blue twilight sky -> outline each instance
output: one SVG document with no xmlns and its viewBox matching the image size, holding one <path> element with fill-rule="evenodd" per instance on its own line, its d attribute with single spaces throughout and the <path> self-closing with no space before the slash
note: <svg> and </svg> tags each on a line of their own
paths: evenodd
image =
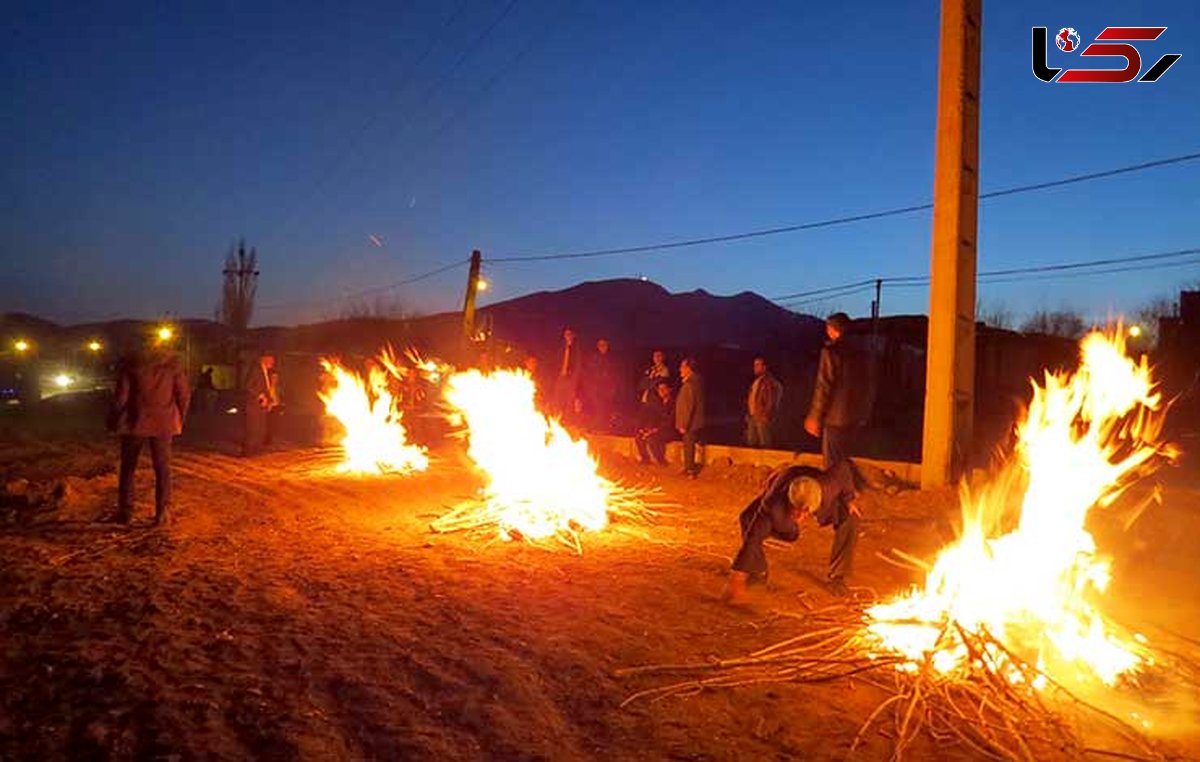
<svg viewBox="0 0 1200 762">
<path fill-rule="evenodd" d="M 841 227 L 639 256 L 488 266 L 485 257 L 623 246 L 776 226 L 925 202 L 932 189 L 939 2 L 867 1 L 854 3 L 499 0 L 330 2 L 67 3 L 42 1 L 9 6 L 0 49 L 5 109 L 0 170 L 0 311 L 23 310 L 66 321 L 125 316 L 210 316 L 218 297 L 222 257 L 241 235 L 260 250 L 260 324 L 336 316 L 355 292 L 386 285 L 484 250 L 490 301 L 593 279 L 646 276 L 674 290 L 755 291 L 769 297 L 874 277 L 926 273 L 930 222 L 928 212 Z M 986 1 L 984 23 L 980 186 L 988 190 L 1200 151 L 1200 3 L 1193 0 Z M 995 269 L 1200 247 L 1200 160 L 1127 176 L 984 202 L 980 214 L 980 269 Z M 1041 83 L 1030 72 L 1030 26 L 1078 28 L 1085 44 L 1108 25 L 1170 27 L 1160 40 L 1142 44 L 1145 71 L 1164 52 L 1184 54 L 1157 84 L 1075 85 Z M 1200 278 L 1200 263 L 1170 269 L 982 286 L 981 303 L 1018 312 L 1071 305 L 1101 317 Z M 461 268 L 381 295 L 425 313 L 456 307 L 466 273 Z M 884 313 L 924 311 L 924 288 L 888 288 Z M 871 296 L 859 294 L 803 305 L 819 314 L 835 307 L 864 314 Z M 1082 65 L 1081 59 L 1051 50 L 1051 66 Z"/>
</svg>

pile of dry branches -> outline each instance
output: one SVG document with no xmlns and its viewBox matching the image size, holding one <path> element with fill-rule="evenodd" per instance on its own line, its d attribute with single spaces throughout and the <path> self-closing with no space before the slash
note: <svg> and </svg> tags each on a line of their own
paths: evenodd
<svg viewBox="0 0 1200 762">
<path fill-rule="evenodd" d="M 464 532 L 475 536 L 540 543 L 537 539 L 524 536 L 519 531 L 508 526 L 504 518 L 514 510 L 522 510 L 521 506 L 513 506 L 495 499 L 480 499 L 462 503 L 431 523 L 431 530 L 438 533 Z M 674 506 L 659 499 L 660 492 L 656 489 L 635 488 L 613 485 L 609 490 L 607 503 L 609 524 L 604 531 L 635 531 L 654 522 L 660 514 L 661 509 Z M 587 530 L 574 522 L 568 522 L 550 537 L 542 540 L 551 544 L 561 543 L 581 555 L 583 551 L 581 536 Z M 529 510 L 536 510 L 537 506 L 529 506 Z"/>
<path fill-rule="evenodd" d="M 944 624 L 943 636 L 952 631 L 971 650 L 973 669 L 944 675 L 927 660 L 919 664 L 885 651 L 866 629 L 863 611 L 850 605 L 837 605 L 801 614 L 782 614 L 803 621 L 805 632 L 743 657 L 691 664 L 651 665 L 617 670 L 618 677 L 674 675 L 678 680 L 634 693 L 622 704 L 696 694 L 706 690 L 771 683 L 816 683 L 850 679 L 878 687 L 883 698 L 862 725 L 851 745 L 851 754 L 867 741 L 872 730 L 892 740 L 892 759 L 900 760 L 923 732 L 938 748 L 956 746 L 988 759 L 1029 761 L 1044 758 L 1051 751 L 1071 759 L 1091 755 L 1134 760 L 1164 758 L 1152 741 L 1130 723 L 1078 697 L 987 633 L 967 632 L 952 621 Z M 1080 728 L 1086 726 L 1094 736 L 1099 730 L 1116 748 L 1092 748 L 1085 744 Z M 1018 670 L 1020 679 L 1012 679 L 1013 669 Z"/>
</svg>

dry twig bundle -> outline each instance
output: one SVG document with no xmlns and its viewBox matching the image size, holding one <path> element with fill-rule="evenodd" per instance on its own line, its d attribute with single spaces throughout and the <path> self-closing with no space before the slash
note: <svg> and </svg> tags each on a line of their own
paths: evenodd
<svg viewBox="0 0 1200 762">
<path fill-rule="evenodd" d="M 944 624 L 944 633 L 952 630 L 972 652 L 973 670 L 946 675 L 935 669 L 929 660 L 919 664 L 885 651 L 867 631 L 863 611 L 853 606 L 837 605 L 801 614 L 783 614 L 805 622 L 805 632 L 742 657 L 699 663 L 651 665 L 617 670 L 617 677 L 675 676 L 681 679 L 631 694 L 621 706 L 642 700 L 694 695 L 707 690 L 771 683 L 820 683 L 848 678 L 877 687 L 885 696 L 863 723 L 851 746 L 851 754 L 863 745 L 872 729 L 892 739 L 891 759 L 900 761 L 923 732 L 938 747 L 955 746 L 990 759 L 1032 762 L 1052 750 L 1070 759 L 1091 755 L 1138 760 L 1164 759 L 1164 755 L 1142 731 L 1121 718 L 1081 698 L 1020 657 L 988 633 L 967 632 L 952 621 Z M 1085 744 L 1080 727 L 1097 728 L 1097 721 L 1120 748 L 1093 748 Z M 1004 678 L 994 654 L 1003 654 L 1004 670 L 1019 669 L 1022 680 Z M 1180 663 L 1170 668 L 1196 675 L 1194 663 Z"/>
</svg>

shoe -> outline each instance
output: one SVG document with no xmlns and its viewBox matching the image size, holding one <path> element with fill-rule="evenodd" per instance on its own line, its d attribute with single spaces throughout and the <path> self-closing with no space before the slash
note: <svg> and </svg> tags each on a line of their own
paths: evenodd
<svg viewBox="0 0 1200 762">
<path fill-rule="evenodd" d="M 768 572 L 758 572 L 750 573 L 748 577 L 747 584 L 752 586 L 757 585 L 766 585 L 768 581 Z"/>
<path fill-rule="evenodd" d="M 158 527 L 164 527 L 168 526 L 172 523 L 171 514 L 165 511 L 163 511 L 155 514 L 153 521 L 153 526 Z"/>
<path fill-rule="evenodd" d="M 101 523 L 111 523 L 127 525 L 131 523 L 132 519 L 132 512 L 119 509 L 118 510 L 101 519 Z"/>
<path fill-rule="evenodd" d="M 721 597 L 724 602 L 731 605 L 738 605 L 743 604 L 747 601 L 746 588 L 748 577 L 748 573 L 735 570 L 731 572 L 725 588 Z"/>
<path fill-rule="evenodd" d="M 848 596 L 849 592 L 848 588 L 842 579 L 838 578 L 828 580 L 827 588 L 832 595 L 841 598 Z"/>
</svg>

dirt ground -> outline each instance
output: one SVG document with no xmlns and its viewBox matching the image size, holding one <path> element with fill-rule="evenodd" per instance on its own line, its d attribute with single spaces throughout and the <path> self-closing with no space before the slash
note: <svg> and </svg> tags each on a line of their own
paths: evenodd
<svg viewBox="0 0 1200 762">
<path fill-rule="evenodd" d="M 876 689 L 850 680 L 825 685 L 753 687 L 619 707 L 625 696 L 649 684 L 612 675 L 618 667 L 740 655 L 796 634 L 796 621 L 773 614 L 831 602 L 820 583 L 832 533 L 808 530 L 794 547 L 771 547 L 772 579 L 748 609 L 730 609 L 716 600 L 737 541 L 736 512 L 756 490 L 765 470 L 713 466 L 697 480 L 607 457 L 602 471 L 629 484 L 658 487 L 677 505 L 643 536 L 619 529 L 584 538 L 584 554 L 430 533 L 428 523 L 479 486 L 455 449 L 438 451 L 429 472 L 411 477 L 351 478 L 327 472 L 328 451 L 288 450 L 246 460 L 186 442 L 176 450 L 176 522 L 165 531 L 149 528 L 152 474 L 139 472 L 140 514 L 131 528 L 95 522 L 115 504 L 115 443 L 85 426 L 28 430 L 0 426 L 0 485 L 9 484 L 0 534 L 0 759 L 681 759 L 844 759 L 857 729 L 881 698 Z M 1200 529 L 1200 492 L 1174 487 L 1131 530 L 1104 534 L 1101 545 L 1116 555 L 1114 607 L 1121 617 L 1174 633 L 1176 639 L 1200 639 L 1194 539 Z M 954 494 L 910 491 L 891 496 L 869 491 L 854 580 L 861 598 L 898 591 L 913 579 L 878 556 L 894 547 L 926 557 L 953 537 Z M 889 739 L 872 734 L 857 758 L 887 758 Z M 1180 759 L 1199 748 L 1187 737 L 1164 748 Z M 912 758 L 970 758 L 925 747 Z"/>
</svg>

